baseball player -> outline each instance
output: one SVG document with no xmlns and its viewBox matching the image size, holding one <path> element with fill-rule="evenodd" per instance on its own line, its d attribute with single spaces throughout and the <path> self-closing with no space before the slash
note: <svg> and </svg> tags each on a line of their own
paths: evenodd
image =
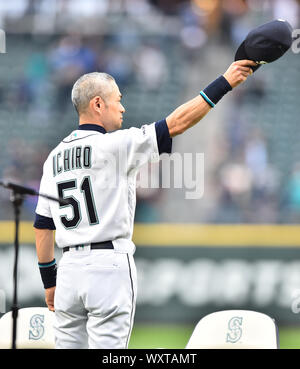
<svg viewBox="0 0 300 369">
<path fill-rule="evenodd" d="M 158 161 L 160 153 L 171 153 L 172 139 L 197 123 L 206 115 L 225 94 L 247 79 L 256 63 L 249 60 L 239 60 L 230 65 L 226 72 L 214 81 L 197 96 L 176 109 L 165 119 L 139 128 L 121 129 L 125 109 L 121 103 L 122 95 L 113 77 L 104 73 L 91 73 L 81 76 L 75 83 L 72 90 L 72 101 L 79 117 L 79 126 L 59 143 L 49 155 L 43 166 L 43 174 L 40 185 L 40 192 L 58 197 L 67 201 L 58 203 L 39 197 L 34 225 L 36 237 L 36 247 L 39 266 L 45 290 L 45 300 L 49 309 L 55 311 L 55 348 L 76 349 L 80 348 L 121 349 L 127 348 L 133 324 L 137 292 L 136 270 L 133 257 L 135 246 L 132 241 L 135 207 L 135 188 L 137 172 L 142 165 L 150 161 Z M 54 229 L 56 245 L 62 250 L 62 257 L 57 268 L 54 256 Z"/>
</svg>

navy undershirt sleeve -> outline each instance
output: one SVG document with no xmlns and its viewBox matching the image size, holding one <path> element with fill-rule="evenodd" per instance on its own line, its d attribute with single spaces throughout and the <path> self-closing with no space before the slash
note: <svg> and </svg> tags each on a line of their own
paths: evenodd
<svg viewBox="0 0 300 369">
<path fill-rule="evenodd" d="M 34 223 L 34 227 L 38 229 L 46 229 L 55 230 L 56 228 L 52 218 L 47 217 L 40 215 L 36 213 L 35 221 Z"/>
<path fill-rule="evenodd" d="M 156 134 L 157 138 L 157 142 L 158 146 L 159 154 L 165 153 L 169 153 L 170 154 L 172 150 L 172 139 L 170 136 L 168 128 L 166 121 L 166 119 L 165 119 L 155 123 Z"/>
</svg>

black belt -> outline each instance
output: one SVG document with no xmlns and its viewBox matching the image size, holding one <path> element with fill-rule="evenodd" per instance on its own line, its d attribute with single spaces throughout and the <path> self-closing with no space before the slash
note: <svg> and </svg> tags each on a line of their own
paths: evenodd
<svg viewBox="0 0 300 369">
<path fill-rule="evenodd" d="M 114 247 L 112 241 L 104 241 L 106 242 L 91 243 L 90 246 L 91 249 L 114 249 Z M 78 249 L 81 247 L 85 246 L 84 244 L 82 245 L 77 245 L 65 247 L 61 250 L 63 250 L 63 253 L 68 251 L 71 249 L 69 248 L 74 248 Z"/>
</svg>

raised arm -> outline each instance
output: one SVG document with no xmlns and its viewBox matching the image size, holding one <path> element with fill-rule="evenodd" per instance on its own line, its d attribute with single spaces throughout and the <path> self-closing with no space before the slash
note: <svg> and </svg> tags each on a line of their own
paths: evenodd
<svg viewBox="0 0 300 369">
<path fill-rule="evenodd" d="M 257 64 L 250 60 L 240 60 L 231 64 L 230 66 L 224 74 L 211 84 L 197 96 L 175 109 L 166 119 L 170 136 L 174 137 L 182 133 L 199 122 L 226 93 L 246 80 L 248 76 L 252 74 L 253 72 L 250 66 L 254 66 Z"/>
</svg>

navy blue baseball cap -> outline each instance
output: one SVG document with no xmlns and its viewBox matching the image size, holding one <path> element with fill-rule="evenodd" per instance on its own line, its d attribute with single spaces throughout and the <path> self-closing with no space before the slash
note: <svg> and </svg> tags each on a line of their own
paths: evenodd
<svg viewBox="0 0 300 369">
<path fill-rule="evenodd" d="M 292 27 L 287 21 L 278 19 L 262 25 L 250 31 L 246 38 L 238 48 L 235 55 L 235 61 L 246 59 L 255 61 L 258 65 L 254 67 L 250 66 L 255 72 L 261 65 L 273 62 L 281 57 L 291 46 L 293 41 L 292 36 Z"/>
</svg>

